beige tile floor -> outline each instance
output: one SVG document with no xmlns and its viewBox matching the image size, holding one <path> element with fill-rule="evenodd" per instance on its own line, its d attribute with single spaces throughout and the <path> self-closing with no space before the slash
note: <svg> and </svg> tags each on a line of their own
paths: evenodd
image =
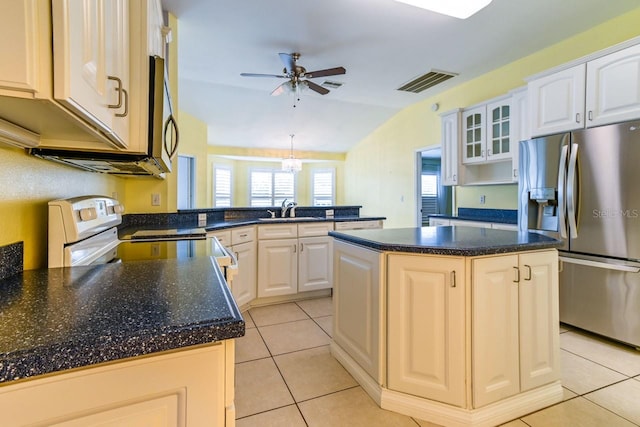
<svg viewBox="0 0 640 427">
<path fill-rule="evenodd" d="M 329 349 L 332 314 L 331 297 L 255 308 L 244 313 L 247 328 L 245 336 L 236 341 L 236 406 L 238 427 L 355 426 L 371 427 L 406 426 L 434 427 L 435 424 L 380 409 L 346 371 L 331 355 Z M 566 396 L 562 402 L 503 425 L 510 427 L 595 427 L 640 426 L 640 352 L 568 327 L 561 327 L 561 347 L 562 381 Z"/>
</svg>

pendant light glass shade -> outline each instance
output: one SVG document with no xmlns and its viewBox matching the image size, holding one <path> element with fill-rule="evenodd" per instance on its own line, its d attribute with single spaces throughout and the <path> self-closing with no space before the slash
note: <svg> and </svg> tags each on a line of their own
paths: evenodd
<svg viewBox="0 0 640 427">
<path fill-rule="evenodd" d="M 408 4 L 442 14 L 462 19 L 466 19 L 488 5 L 493 0 L 395 0 L 397 1 Z"/>
<path fill-rule="evenodd" d="M 293 173 L 298 172 L 302 169 L 302 163 L 300 159 L 294 158 L 293 151 L 293 139 L 294 135 L 291 133 L 291 140 L 290 157 L 282 160 L 282 170 L 284 171 Z"/>
</svg>

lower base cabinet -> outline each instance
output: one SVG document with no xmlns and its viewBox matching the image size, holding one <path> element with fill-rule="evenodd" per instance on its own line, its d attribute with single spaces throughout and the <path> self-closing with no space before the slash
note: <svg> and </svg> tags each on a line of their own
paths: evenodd
<svg viewBox="0 0 640 427">
<path fill-rule="evenodd" d="M 388 352 L 388 389 L 395 390 L 462 407 L 465 403 L 465 265 L 464 258 L 446 257 L 431 257 L 400 255 L 388 255 L 388 275 L 389 279 L 387 328 Z"/>
<path fill-rule="evenodd" d="M 560 376 L 559 367 L 558 265 L 555 250 L 484 258 L 473 260 L 473 307 L 472 311 L 473 395 L 474 407 L 480 407 L 557 380 Z"/>
<path fill-rule="evenodd" d="M 257 256 L 257 245 L 255 241 L 252 241 L 231 246 L 230 249 L 234 254 L 239 265 L 238 274 L 233 277 L 231 284 L 232 293 L 238 307 L 242 307 L 248 304 L 256 298 Z"/>
<path fill-rule="evenodd" d="M 332 288 L 333 280 L 332 276 L 333 268 L 332 237 L 326 236 L 308 237 L 298 239 L 299 244 L 298 261 L 298 292 L 302 292 Z"/>
<path fill-rule="evenodd" d="M 2 415 L 2 425 L 20 426 L 24 425 L 82 427 L 89 425 L 112 426 L 221 426 L 230 427 L 235 426 L 234 383 L 234 343 L 232 339 L 208 346 L 99 366 L 26 381 L 0 387 L 0 411 Z"/>
</svg>

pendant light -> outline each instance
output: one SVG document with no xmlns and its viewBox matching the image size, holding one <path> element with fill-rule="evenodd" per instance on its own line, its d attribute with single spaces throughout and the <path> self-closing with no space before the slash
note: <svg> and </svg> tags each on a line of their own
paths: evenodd
<svg viewBox="0 0 640 427">
<path fill-rule="evenodd" d="M 493 0 L 409 0 L 395 0 L 397 1 L 433 11 L 434 12 L 462 19 L 466 19 L 488 5 Z"/>
<path fill-rule="evenodd" d="M 302 163 L 300 159 L 294 158 L 293 151 L 293 142 L 294 134 L 290 134 L 291 142 L 290 154 L 289 158 L 282 159 L 282 170 L 287 172 L 294 173 L 299 172 L 302 168 Z"/>
</svg>

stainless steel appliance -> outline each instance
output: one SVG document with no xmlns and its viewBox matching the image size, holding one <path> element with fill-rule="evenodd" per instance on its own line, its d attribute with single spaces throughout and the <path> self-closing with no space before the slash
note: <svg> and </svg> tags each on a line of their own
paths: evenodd
<svg viewBox="0 0 640 427">
<path fill-rule="evenodd" d="M 147 152 L 142 153 L 133 153 L 113 151 L 82 151 L 48 148 L 32 148 L 28 152 L 35 156 L 89 171 L 128 176 L 147 175 L 162 177 L 165 172 L 171 172 L 171 162 L 177 151 L 179 140 L 179 134 L 177 124 L 173 114 L 170 94 L 165 76 L 165 69 L 164 60 L 157 56 L 151 56 L 150 61 L 148 134 Z"/>
<path fill-rule="evenodd" d="M 124 208 L 116 199 L 100 196 L 85 196 L 68 199 L 53 200 L 48 203 L 48 268 L 82 266 L 112 262 L 126 262 L 157 259 L 176 258 L 188 258 L 198 256 L 212 256 L 224 271 L 226 280 L 230 283 L 232 278 L 237 272 L 237 261 L 232 253 L 225 248 L 215 237 L 207 237 L 204 228 L 179 229 L 143 230 L 133 233 L 130 240 L 119 240 L 117 226 L 121 224 Z"/>
<path fill-rule="evenodd" d="M 535 231 L 563 240 L 565 245 L 560 249 L 561 270 L 560 275 L 560 321 L 640 348 L 640 192 L 637 187 L 640 176 L 640 122 L 629 122 L 583 130 L 520 142 L 519 222 L 519 229 Z"/>
</svg>

